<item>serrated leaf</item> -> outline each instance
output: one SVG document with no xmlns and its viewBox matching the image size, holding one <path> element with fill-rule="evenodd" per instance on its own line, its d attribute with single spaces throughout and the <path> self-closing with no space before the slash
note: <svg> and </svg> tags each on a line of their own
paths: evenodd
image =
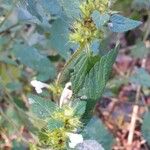
<svg viewBox="0 0 150 150">
<path fill-rule="evenodd" d="M 48 122 L 48 126 L 47 124 L 48 130 L 52 131 L 58 128 L 60 128 L 64 126 L 64 123 L 58 120 L 51 118 Z"/>
<path fill-rule="evenodd" d="M 110 74 L 112 69 L 112 66 L 115 61 L 118 51 L 117 49 L 113 49 L 108 53 L 102 57 L 101 57 L 100 61 L 97 62 L 86 76 L 85 79 L 84 84 L 82 88 L 79 93 L 81 96 L 84 95 L 87 97 L 87 104 L 85 113 L 83 117 L 86 123 L 88 121 L 92 114 L 92 112 L 91 112 L 95 105 L 98 98 L 99 99 L 102 95 L 103 93 Z"/>
<path fill-rule="evenodd" d="M 70 77 L 71 71 L 73 70 L 74 66 L 80 57 L 80 54 L 81 56 L 83 52 L 82 49 L 77 49 L 70 58 L 65 65 L 59 77 L 59 83 L 66 83 L 67 82 L 69 77 Z"/>
<path fill-rule="evenodd" d="M 77 116 L 81 117 L 85 112 L 86 108 L 86 103 L 88 102 L 79 100 L 73 100 L 75 101 L 73 105 L 74 111 L 74 115 Z"/>
<path fill-rule="evenodd" d="M 45 99 L 36 95 L 30 94 L 32 95 L 27 96 L 29 97 L 29 103 L 31 106 L 31 111 L 38 117 L 42 119 L 42 118 L 45 119 L 46 117 L 50 117 L 51 114 L 55 111 L 56 107 L 57 107 L 55 103 L 50 100 Z"/>
<path fill-rule="evenodd" d="M 133 57 L 138 58 L 143 58 L 148 55 L 149 52 L 150 54 L 150 49 L 148 48 L 146 48 L 145 44 L 142 42 L 138 42 L 135 47 L 135 48 L 132 49 L 131 54 Z"/>
<path fill-rule="evenodd" d="M 144 118 L 142 126 L 142 133 L 144 137 L 150 145 L 150 112 L 146 112 L 144 116 Z"/>
<path fill-rule="evenodd" d="M 92 19 L 96 25 L 96 26 L 98 29 L 105 25 L 109 20 L 110 16 L 109 14 L 100 14 L 100 12 L 96 10 L 94 12 L 93 10 L 92 16 L 91 14 Z"/>
<path fill-rule="evenodd" d="M 83 88 L 84 94 L 88 97 L 86 98 L 91 99 L 95 100 L 99 98 L 102 94 L 103 92 L 110 75 L 112 68 L 112 66 L 115 61 L 117 54 L 118 51 L 115 48 L 105 55 L 101 57 L 100 61 L 97 62 L 86 76 Z"/>
<path fill-rule="evenodd" d="M 115 14 L 110 17 L 110 22 L 111 22 L 109 26 L 109 27 L 112 32 L 125 32 L 129 30 L 131 30 L 137 27 L 142 24 L 142 22 L 133 20 L 122 16 L 122 15 Z"/>
<path fill-rule="evenodd" d="M 146 87 L 148 87 L 149 89 L 150 85 L 150 75 L 145 69 L 141 68 L 140 69 L 136 69 L 136 71 L 134 75 L 130 77 L 130 82 L 132 83 Z"/>
<path fill-rule="evenodd" d="M 72 74 L 71 80 L 74 93 L 77 93 L 80 89 L 84 81 L 84 79 L 88 71 L 88 64 L 89 60 L 87 56 L 85 55 L 87 54 L 82 54 L 78 60 L 77 64 L 74 66 L 74 72 Z"/>
<path fill-rule="evenodd" d="M 82 53 L 76 62 L 77 62 L 74 66 L 74 71 L 73 71 L 71 79 L 73 90 L 73 91 L 76 95 L 83 86 L 85 79 L 85 78 L 91 69 L 100 58 L 99 56 L 93 56 L 91 53 L 91 56 L 89 56 L 85 53 Z"/>
<path fill-rule="evenodd" d="M 99 118 L 95 117 L 93 117 L 89 122 L 86 127 L 85 127 L 83 131 L 84 139 L 95 140 L 101 144 L 106 150 L 110 150 L 112 147 L 113 141 L 113 137 L 108 131 L 103 124 Z"/>
<path fill-rule="evenodd" d="M 32 47 L 30 47 L 26 45 L 15 45 L 14 50 L 13 48 L 13 52 L 14 54 L 21 63 L 33 69 L 39 73 L 39 77 L 38 75 L 37 79 L 42 81 L 47 80 L 51 78 L 52 80 L 55 76 L 55 72 L 56 73 L 54 66 L 47 57 L 39 53 L 38 50 Z"/>
<path fill-rule="evenodd" d="M 79 96 L 83 96 L 83 95 L 87 97 L 87 106 L 85 114 L 82 118 L 88 120 L 92 114 L 91 111 L 96 103 L 96 100 L 101 97 L 107 82 L 109 78 L 110 73 L 112 68 L 112 66 L 115 61 L 118 51 L 117 49 L 113 49 L 108 53 L 100 58 L 95 58 L 91 56 L 90 60 L 87 56 L 86 58 L 86 54 L 82 53 L 76 62 L 77 62 L 74 67 L 74 72 L 72 78 L 71 78 L 73 90 L 75 94 L 76 94 Z M 92 65 L 90 64 L 92 61 Z M 89 61 L 87 61 L 88 59 L 89 59 Z"/>
</svg>

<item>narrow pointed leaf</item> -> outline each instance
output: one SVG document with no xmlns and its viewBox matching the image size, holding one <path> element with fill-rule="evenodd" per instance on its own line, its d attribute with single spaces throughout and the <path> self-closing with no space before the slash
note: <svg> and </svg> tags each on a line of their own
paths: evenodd
<svg viewBox="0 0 150 150">
<path fill-rule="evenodd" d="M 109 26 L 111 31 L 114 32 L 123 32 L 134 29 L 135 28 L 142 24 L 142 22 L 133 20 L 125 17 L 121 15 L 115 14 L 111 16 L 110 19 L 111 25 Z"/>
</svg>

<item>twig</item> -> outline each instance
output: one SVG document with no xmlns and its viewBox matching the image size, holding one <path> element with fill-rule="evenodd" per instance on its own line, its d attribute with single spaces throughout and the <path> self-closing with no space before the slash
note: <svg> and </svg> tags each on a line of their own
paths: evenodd
<svg viewBox="0 0 150 150">
<path fill-rule="evenodd" d="M 134 134 L 136 123 L 138 116 L 137 118 L 139 108 L 138 103 L 139 105 L 139 98 L 140 100 L 142 86 L 140 84 L 137 88 L 137 90 L 135 100 L 135 104 L 137 104 L 133 106 L 133 111 L 131 119 L 131 122 L 129 128 L 130 126 L 129 130 L 128 141 L 128 145 L 131 145 L 133 141 Z M 144 68 L 145 68 L 146 62 L 146 58 L 143 58 L 141 67 Z"/>
<path fill-rule="evenodd" d="M 128 145 L 131 145 L 133 140 L 135 128 L 137 117 L 139 107 L 140 106 L 136 105 L 133 107 L 133 111 L 130 125 L 129 128 L 130 126 L 129 130 L 128 141 Z"/>
<path fill-rule="evenodd" d="M 138 104 L 139 104 L 139 100 L 141 93 L 140 95 L 141 90 L 141 86 L 139 85 L 137 88 L 136 96 L 135 99 L 135 103 Z"/>
</svg>

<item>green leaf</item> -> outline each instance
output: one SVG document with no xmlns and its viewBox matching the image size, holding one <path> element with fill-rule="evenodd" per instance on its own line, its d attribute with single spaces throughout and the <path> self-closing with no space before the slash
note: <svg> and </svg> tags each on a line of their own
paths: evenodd
<svg viewBox="0 0 150 150">
<path fill-rule="evenodd" d="M 37 79 L 42 81 L 50 79 L 53 79 L 55 77 L 55 73 L 56 73 L 54 65 L 53 65 L 47 57 L 39 53 L 38 50 L 32 47 L 26 46 L 28 45 L 22 45 L 18 44 L 14 46 L 13 52 L 14 54 L 21 63 L 33 69 L 39 73 L 39 77 L 38 75 Z"/>
<path fill-rule="evenodd" d="M 142 42 L 138 42 L 135 47 L 135 48 L 132 49 L 131 54 L 133 57 L 138 58 L 143 58 L 148 55 L 149 52 L 150 54 L 150 52 L 149 48 L 146 48 L 145 44 Z"/>
<path fill-rule="evenodd" d="M 83 93 L 88 97 L 86 98 L 96 100 L 101 96 L 103 92 L 110 75 L 112 68 L 112 66 L 114 63 L 118 52 L 117 49 L 114 49 L 105 55 L 101 57 L 100 61 L 97 62 L 86 76 L 85 79 L 84 85 L 82 91 L 83 89 Z"/>
<path fill-rule="evenodd" d="M 150 145 L 150 112 L 146 112 L 144 116 L 144 118 L 142 126 L 142 133 L 144 137 Z"/>
<path fill-rule="evenodd" d="M 51 48 L 55 49 L 63 58 L 67 59 L 69 55 L 69 52 L 70 46 L 68 42 L 69 38 L 68 39 L 69 35 L 69 29 L 68 29 L 69 27 L 67 23 L 63 20 L 61 19 L 63 18 L 60 18 L 56 20 L 55 21 L 52 25 L 52 26 L 50 30 L 51 37 L 49 43 L 50 41 L 50 44 Z"/>
<path fill-rule="evenodd" d="M 96 10 L 94 12 L 93 10 L 92 16 L 91 14 L 92 19 L 96 25 L 96 26 L 98 29 L 105 25 L 109 20 L 110 16 L 107 14 L 100 14 L 100 12 Z"/>
<path fill-rule="evenodd" d="M 110 30 L 113 32 L 123 32 L 134 29 L 135 28 L 142 24 L 142 22 L 133 20 L 122 16 L 117 14 L 115 14 L 110 17 L 110 22 L 111 22 L 109 26 Z"/>
<path fill-rule="evenodd" d="M 61 12 L 62 7 L 61 9 L 59 2 L 61 0 L 41 0 L 43 1 L 39 1 L 40 5 L 44 7 L 43 8 L 47 11 L 46 12 L 51 14 L 54 15 L 61 15 L 62 11 Z"/>
<path fill-rule="evenodd" d="M 42 23 L 43 19 L 42 16 L 39 14 L 37 6 L 37 1 L 33 0 L 27 0 L 26 2 L 27 6 L 27 10 L 34 16 L 37 17 Z"/>
<path fill-rule="evenodd" d="M 50 100 L 45 99 L 36 95 L 31 94 L 27 97 L 29 97 L 29 103 L 31 106 L 31 111 L 38 117 L 42 119 L 42 118 L 45 119 L 46 117 L 50 117 L 51 114 L 55 111 L 56 107 L 57 107 L 55 103 Z"/>
<path fill-rule="evenodd" d="M 64 83 L 68 82 L 68 80 L 70 77 L 70 75 L 73 69 L 75 64 L 76 64 L 76 61 L 77 63 L 79 59 L 83 52 L 82 49 L 77 49 L 71 56 L 70 58 L 65 65 L 59 77 L 59 83 Z"/>
<path fill-rule="evenodd" d="M 82 96 L 85 95 L 87 98 L 87 104 L 85 113 L 83 117 L 86 123 L 88 121 L 92 114 L 92 111 L 95 105 L 97 100 L 101 97 L 103 93 L 110 74 L 112 69 L 112 66 L 115 61 L 118 51 L 117 49 L 114 49 L 105 55 L 101 57 L 100 61 L 97 62 L 86 76 L 85 79 L 83 86 L 79 93 L 81 97 Z"/>
<path fill-rule="evenodd" d="M 48 122 L 48 130 L 52 131 L 58 128 L 60 128 L 64 126 L 64 123 L 58 120 L 52 118 L 52 120 L 51 118 Z"/>
<path fill-rule="evenodd" d="M 81 53 L 77 60 L 76 59 L 76 64 L 74 64 L 74 71 L 72 74 L 71 80 L 74 94 L 78 95 L 79 96 L 86 96 L 87 100 L 87 103 L 85 115 L 82 118 L 88 120 L 92 114 L 91 111 L 95 105 L 98 98 L 100 98 L 103 92 L 110 75 L 112 68 L 113 63 L 114 63 L 118 52 L 117 48 L 112 50 L 105 55 L 100 58 L 101 57 L 90 55 L 92 56 L 88 56 L 84 53 Z"/>
<path fill-rule="evenodd" d="M 77 116 L 81 117 L 85 112 L 86 108 L 86 103 L 88 102 L 79 100 L 74 100 L 73 106 L 74 110 L 74 115 Z"/>
<path fill-rule="evenodd" d="M 61 4 L 59 5 L 62 6 L 66 16 L 70 19 L 73 20 L 74 19 L 78 19 L 80 16 L 80 7 L 79 9 L 80 4 L 80 0 L 59 0 L 57 1 Z"/>
<path fill-rule="evenodd" d="M 114 140 L 112 134 L 110 134 L 103 124 L 99 118 L 95 117 L 93 117 L 89 122 L 86 127 L 85 127 L 83 131 L 84 139 L 96 140 L 98 142 L 107 150 L 109 150 L 113 147 L 112 146 Z"/>
<path fill-rule="evenodd" d="M 146 87 L 148 87 L 149 89 L 150 85 L 150 75 L 145 69 L 141 68 L 137 69 L 136 70 L 136 71 L 134 75 L 130 77 L 130 82 L 132 83 Z"/>
<path fill-rule="evenodd" d="M 91 69 L 100 58 L 99 56 L 93 56 L 91 53 L 91 56 L 89 56 L 85 53 L 82 53 L 78 59 L 75 61 L 77 62 L 74 67 L 74 71 L 73 71 L 71 79 L 73 90 L 73 91 L 76 95 L 78 93 L 80 89 L 82 89 L 85 79 L 85 78 Z"/>
</svg>

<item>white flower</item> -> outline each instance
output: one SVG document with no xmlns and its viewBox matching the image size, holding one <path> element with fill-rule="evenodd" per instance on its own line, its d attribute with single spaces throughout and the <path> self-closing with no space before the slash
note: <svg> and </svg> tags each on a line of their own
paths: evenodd
<svg viewBox="0 0 150 150">
<path fill-rule="evenodd" d="M 69 144 L 70 149 L 71 148 L 75 148 L 77 144 L 82 143 L 83 142 L 83 138 L 81 134 L 70 133 L 66 134 L 68 135 L 70 141 Z"/>
<path fill-rule="evenodd" d="M 62 105 L 68 103 L 71 97 L 72 97 L 72 92 L 73 94 L 72 90 L 69 89 L 70 86 L 71 88 L 71 82 L 67 82 L 69 83 L 66 83 L 65 88 L 64 88 L 59 101 L 59 106 L 62 107 Z"/>
<path fill-rule="evenodd" d="M 31 84 L 35 89 L 38 94 L 42 93 L 42 89 L 44 88 L 48 88 L 49 86 L 49 85 L 44 83 L 40 81 L 34 80 L 33 80 L 30 82 Z"/>
</svg>

